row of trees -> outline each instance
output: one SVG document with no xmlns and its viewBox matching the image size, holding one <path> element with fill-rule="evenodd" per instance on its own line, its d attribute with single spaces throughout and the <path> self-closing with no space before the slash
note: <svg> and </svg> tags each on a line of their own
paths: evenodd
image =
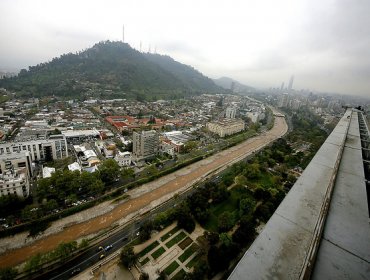
<svg viewBox="0 0 370 280">
<path fill-rule="evenodd" d="M 73 203 L 82 197 L 95 196 L 100 195 L 110 188 L 111 184 L 121 177 L 127 178 L 133 176 L 132 170 L 124 169 L 121 172 L 119 166 L 116 161 L 109 159 L 100 164 L 98 171 L 91 173 L 84 171 L 80 173 L 79 171 L 58 170 L 49 178 L 43 178 L 38 181 L 37 194 L 39 201 L 43 203 L 43 208 L 47 210 L 55 208 L 56 205 L 65 206 Z"/>
</svg>

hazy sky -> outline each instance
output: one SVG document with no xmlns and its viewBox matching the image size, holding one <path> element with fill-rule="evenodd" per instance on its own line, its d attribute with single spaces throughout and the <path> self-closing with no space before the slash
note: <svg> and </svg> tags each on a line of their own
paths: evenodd
<svg viewBox="0 0 370 280">
<path fill-rule="evenodd" d="M 287 84 L 291 75 L 295 74 L 294 89 L 306 88 L 333 92 L 370 96 L 370 0 L 290 0 L 226 0 L 177 0 L 116 0 L 70 0 L 0 0 L 0 69 L 21 68 L 47 61 L 64 53 L 85 49 L 102 40 L 122 40 L 122 24 L 125 28 L 125 41 L 138 50 L 142 41 L 142 51 L 155 50 L 161 54 L 166 54 L 183 63 L 191 65 L 209 77 L 214 78 L 228 76 L 255 87 L 279 87 L 283 81 Z"/>
</svg>

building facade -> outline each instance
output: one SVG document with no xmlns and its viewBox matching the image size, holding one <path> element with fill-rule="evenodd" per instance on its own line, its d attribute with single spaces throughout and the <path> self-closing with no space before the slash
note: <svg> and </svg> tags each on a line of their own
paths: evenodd
<svg viewBox="0 0 370 280">
<path fill-rule="evenodd" d="M 29 185 L 30 179 L 32 175 L 32 168 L 30 155 L 27 151 L 22 153 L 13 155 L 4 155 L 0 156 L 0 196 L 11 195 L 16 195 L 19 197 L 25 198 L 29 196 Z"/>
<path fill-rule="evenodd" d="M 49 139 L 40 139 L 28 141 L 12 142 L 0 144 L 0 155 L 11 155 L 18 154 L 22 152 L 29 152 L 31 157 L 31 161 L 49 161 L 57 159 L 61 159 L 68 156 L 68 152 L 66 138 L 62 135 L 51 135 Z"/>
<path fill-rule="evenodd" d="M 245 123 L 243 120 L 239 119 L 224 119 L 214 122 L 207 123 L 206 127 L 212 132 L 217 134 L 221 137 L 223 137 L 237 133 L 244 130 L 245 128 Z"/>
<path fill-rule="evenodd" d="M 227 109 L 226 107 L 225 117 L 227 118 L 234 119 L 236 116 L 236 108 L 232 107 L 228 107 Z"/>
<path fill-rule="evenodd" d="M 159 136 L 157 132 L 153 130 L 149 131 L 135 132 L 133 132 L 133 154 L 134 158 L 138 161 L 148 159 L 155 156 L 158 152 L 159 144 Z"/>
<path fill-rule="evenodd" d="M 132 156 L 130 152 L 118 152 L 115 157 L 114 159 L 115 159 L 120 167 L 126 167 L 131 165 L 132 160 Z"/>
</svg>

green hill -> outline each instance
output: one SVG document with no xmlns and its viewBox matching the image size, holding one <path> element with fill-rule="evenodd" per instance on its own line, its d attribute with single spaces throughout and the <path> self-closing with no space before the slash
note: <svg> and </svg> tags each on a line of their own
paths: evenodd
<svg viewBox="0 0 370 280">
<path fill-rule="evenodd" d="M 20 96 L 31 97 L 54 96 L 83 99 L 88 97 L 115 98 L 129 97 L 150 100 L 166 98 L 175 98 L 204 93 L 221 93 L 226 91 L 216 85 L 213 81 L 191 67 L 180 63 L 167 56 L 140 53 L 125 43 L 105 41 L 101 42 L 86 50 L 73 54 L 65 54 L 46 63 L 42 63 L 35 66 L 30 66 L 28 70 L 23 69 L 16 77 L 0 80 L 0 86 L 15 92 Z"/>
</svg>

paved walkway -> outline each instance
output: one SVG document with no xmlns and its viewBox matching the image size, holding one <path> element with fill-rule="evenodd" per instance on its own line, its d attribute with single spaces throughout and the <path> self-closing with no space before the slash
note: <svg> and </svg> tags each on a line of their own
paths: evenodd
<svg viewBox="0 0 370 280">
<path fill-rule="evenodd" d="M 19 239 L 18 235 L 14 238 L 5 239 L 6 243 L 5 248 L 6 252 L 0 256 L 0 267 L 13 266 L 25 261 L 31 256 L 53 250 L 62 241 L 67 242 L 91 237 L 115 224 L 123 224 L 134 217 L 148 211 L 171 197 L 176 193 L 185 190 L 214 171 L 226 167 L 268 144 L 274 140 L 284 135 L 287 131 L 287 125 L 284 119 L 280 117 L 275 117 L 275 123 L 273 128 L 264 134 L 250 139 L 242 143 L 189 166 L 144 185 L 128 192 L 131 198 L 128 200 L 113 206 L 113 209 L 108 212 L 100 207 L 102 215 L 94 217 L 84 222 L 72 221 L 74 216 L 69 217 L 71 226 L 63 227 L 59 226 L 59 230 L 51 231 L 48 236 L 48 231 L 38 239 L 24 242 L 25 235 L 20 234 L 22 242 Z M 95 207 L 75 215 L 83 215 L 96 211 Z M 51 226 L 55 224 L 62 223 L 58 221 Z M 5 245 L 1 242 L 0 247 Z M 14 249 L 22 246 L 22 248 Z"/>
<path fill-rule="evenodd" d="M 192 238 L 192 243 L 195 242 L 198 237 L 203 235 L 204 229 L 197 224 L 195 230 L 190 234 L 181 229 L 168 238 L 164 241 L 161 241 L 161 237 L 171 230 L 176 227 L 176 223 L 173 224 L 157 234 L 152 236 L 151 239 L 142 244 L 138 245 L 134 247 L 134 252 L 138 253 L 154 242 L 157 241 L 159 244 L 144 256 L 139 259 L 143 260 L 148 257 L 149 258 L 149 262 L 142 266 L 142 270 L 149 274 L 150 277 L 154 279 L 158 276 L 158 271 L 162 271 L 168 266 L 176 259 L 179 267 L 171 273 L 170 277 L 173 276 L 182 269 L 187 272 L 189 272 L 189 268 L 186 267 L 186 264 L 193 259 L 198 252 L 195 252 L 186 260 L 183 263 L 178 260 L 178 258 L 190 245 L 184 250 L 179 247 L 179 243 L 186 239 L 186 237 L 170 248 L 165 245 L 172 237 L 177 235 L 182 231 L 186 233 L 186 236 Z M 161 247 L 167 250 L 159 257 L 155 259 L 150 255 Z"/>
</svg>

